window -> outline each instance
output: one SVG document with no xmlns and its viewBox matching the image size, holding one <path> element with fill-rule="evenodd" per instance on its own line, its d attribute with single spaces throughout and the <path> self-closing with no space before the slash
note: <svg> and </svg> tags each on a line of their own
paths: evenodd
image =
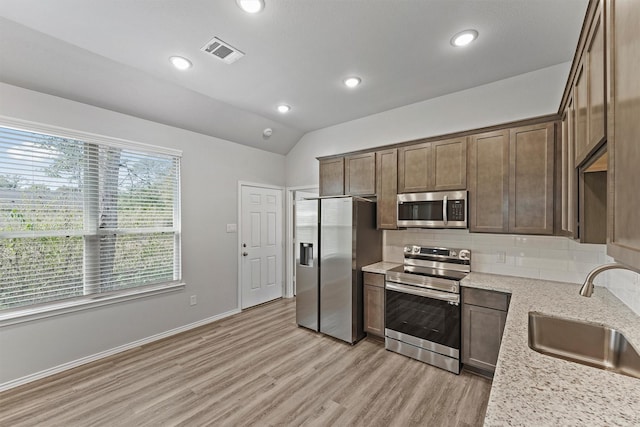
<svg viewBox="0 0 640 427">
<path fill-rule="evenodd" d="M 180 257 L 180 202 L 179 189 L 180 161 L 179 152 L 70 131 L 43 133 L 10 127 L 0 127 L 0 313 L 41 304 L 46 309 L 53 302 L 75 299 L 81 302 L 101 297 L 117 295 L 136 289 L 143 290 L 176 284 L 181 280 Z"/>
</svg>

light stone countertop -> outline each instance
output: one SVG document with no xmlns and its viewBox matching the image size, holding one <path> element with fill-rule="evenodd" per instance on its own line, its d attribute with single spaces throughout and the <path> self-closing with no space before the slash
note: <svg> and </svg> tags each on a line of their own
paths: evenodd
<svg viewBox="0 0 640 427">
<path fill-rule="evenodd" d="M 385 261 L 382 261 L 377 263 L 372 264 L 362 267 L 362 271 L 367 272 L 382 274 L 386 274 L 387 271 L 399 266 L 404 265 L 401 263 L 397 263 Z"/>
<path fill-rule="evenodd" d="M 577 295 L 581 285 L 472 272 L 461 282 L 463 286 L 507 292 L 512 294 L 496 369 L 484 422 L 484 426 L 640 426 L 640 379 L 637 379 L 537 353 L 528 347 L 528 311 L 535 311 L 567 318 L 605 324 L 621 331 L 636 349 L 640 351 L 640 317 L 604 288 L 596 287 L 591 299 Z"/>
</svg>

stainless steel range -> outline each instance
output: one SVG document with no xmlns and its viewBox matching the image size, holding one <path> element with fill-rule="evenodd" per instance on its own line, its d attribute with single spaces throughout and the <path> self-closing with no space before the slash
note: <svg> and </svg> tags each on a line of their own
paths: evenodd
<svg viewBox="0 0 640 427">
<path fill-rule="evenodd" d="M 404 247 L 404 265 L 388 271 L 386 275 L 385 292 L 385 348 L 387 349 L 458 374 L 460 370 L 461 316 L 460 291 L 460 281 L 470 272 L 471 252 L 465 249 L 435 248 L 410 245 Z"/>
</svg>

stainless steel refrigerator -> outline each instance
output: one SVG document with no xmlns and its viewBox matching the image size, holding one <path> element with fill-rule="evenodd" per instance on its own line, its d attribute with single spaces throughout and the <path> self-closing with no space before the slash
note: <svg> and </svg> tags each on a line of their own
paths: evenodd
<svg viewBox="0 0 640 427">
<path fill-rule="evenodd" d="M 342 197 L 322 198 L 296 201 L 296 317 L 298 325 L 326 334 L 349 343 L 354 343 L 364 336 L 363 325 L 363 280 L 362 267 L 382 260 L 382 232 L 376 229 L 376 203 L 366 199 L 346 196 Z"/>
</svg>

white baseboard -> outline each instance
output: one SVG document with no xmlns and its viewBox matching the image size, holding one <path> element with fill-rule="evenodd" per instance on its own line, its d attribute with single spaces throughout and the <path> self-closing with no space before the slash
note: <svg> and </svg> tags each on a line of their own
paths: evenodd
<svg viewBox="0 0 640 427">
<path fill-rule="evenodd" d="M 0 392 L 8 390 L 73 368 L 137 347 L 187 331 L 222 319 L 241 312 L 241 309 L 234 309 L 229 311 L 186 325 L 157 334 L 120 346 L 69 362 L 29 375 L 0 384 Z"/>
</svg>

